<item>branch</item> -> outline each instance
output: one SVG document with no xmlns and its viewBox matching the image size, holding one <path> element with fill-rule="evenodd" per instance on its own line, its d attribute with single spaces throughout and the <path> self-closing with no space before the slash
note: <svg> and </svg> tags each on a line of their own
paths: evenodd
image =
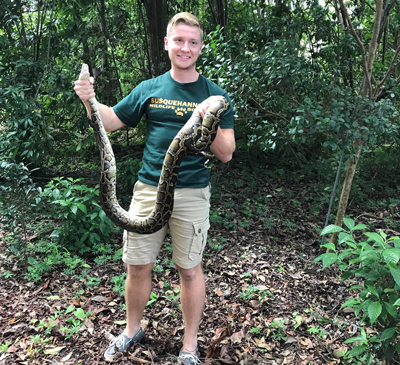
<svg viewBox="0 0 400 365">
<path fill-rule="evenodd" d="M 376 52 L 378 45 L 378 37 L 382 18 L 383 6 L 383 0 L 375 0 L 376 8 L 376 9 L 373 32 L 369 47 L 368 57 L 367 62 L 368 75 L 371 75 Z"/>
<path fill-rule="evenodd" d="M 346 8 L 344 4 L 344 0 L 339 0 L 340 7 L 344 18 L 347 22 L 350 28 L 351 32 L 359 46 L 361 52 L 362 58 L 362 65 L 364 72 L 366 76 L 368 75 L 367 70 L 367 62 L 365 50 L 364 46 L 360 38 L 356 32 L 349 16 Z M 370 78 L 366 77 L 368 85 L 369 89 L 370 87 Z"/>
<path fill-rule="evenodd" d="M 375 90 L 379 90 L 389 76 L 395 65 L 396 60 L 400 52 L 400 45 L 398 45 L 390 65 L 387 72 L 384 77 L 377 85 L 375 89 Z"/>
<path fill-rule="evenodd" d="M 387 3 L 383 11 L 382 19 L 379 34 L 378 39 L 378 43 L 380 43 L 384 30 L 387 26 L 389 17 L 389 15 L 394 5 L 396 4 L 397 0 L 392 0 L 391 3 Z"/>
</svg>

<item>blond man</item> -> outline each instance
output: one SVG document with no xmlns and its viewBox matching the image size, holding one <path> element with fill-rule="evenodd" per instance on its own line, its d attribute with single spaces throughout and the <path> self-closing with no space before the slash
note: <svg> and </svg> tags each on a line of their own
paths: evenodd
<svg viewBox="0 0 400 365">
<path fill-rule="evenodd" d="M 124 352 L 130 345 L 139 341 L 145 333 L 140 325 L 144 310 L 150 296 L 152 285 L 151 272 L 168 229 L 170 230 L 173 246 L 173 260 L 179 273 L 181 282 L 181 304 L 185 330 L 182 347 L 178 356 L 178 363 L 186 365 L 201 364 L 197 350 L 197 335 L 205 302 L 205 283 L 201 265 L 203 251 L 205 247 L 209 225 L 210 190 L 209 177 L 209 170 L 204 167 L 204 157 L 186 156 L 182 161 L 174 197 L 174 209 L 168 224 L 158 232 L 148 235 L 142 235 L 130 232 L 124 232 L 123 260 L 127 265 L 126 293 L 127 325 L 124 331 L 110 343 L 104 355 L 106 361 L 111 361 L 117 351 Z M 212 95 L 224 95 L 230 103 L 229 97 L 225 91 L 198 73 L 196 69 L 196 62 L 203 48 L 203 31 L 199 20 L 191 13 L 178 13 L 169 21 L 164 41 L 171 63 L 171 70 L 156 78 L 142 82 L 125 98 L 112 108 L 99 104 L 99 108 L 104 126 L 107 131 L 113 131 L 125 126 L 136 127 L 142 116 L 146 114 L 147 139 L 143 157 L 143 166 L 139 173 L 139 178 L 135 186 L 130 211 L 132 215 L 147 216 L 154 206 L 156 190 L 164 157 L 170 143 L 197 106 L 203 115 L 208 105 L 202 102 Z M 232 105 L 222 119 L 215 139 L 211 146 L 211 150 L 217 158 L 223 162 L 231 160 L 235 147 Z M 92 81 L 75 81 L 75 91 L 90 112 L 87 100 L 95 95 Z"/>
</svg>

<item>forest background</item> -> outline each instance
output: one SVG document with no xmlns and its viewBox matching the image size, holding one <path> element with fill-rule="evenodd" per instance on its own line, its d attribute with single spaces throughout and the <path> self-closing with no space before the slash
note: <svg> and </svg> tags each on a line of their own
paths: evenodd
<svg viewBox="0 0 400 365">
<path fill-rule="evenodd" d="M 97 351 L 68 352 L 82 340 L 82 334 L 109 319 L 107 330 L 115 333 L 120 311 L 108 313 L 111 299 L 121 300 L 125 275 L 119 264 L 121 256 L 121 231 L 115 228 L 98 205 L 98 179 L 100 164 L 94 134 L 84 108 L 72 89 L 83 62 L 88 64 L 94 76 L 97 100 L 112 107 L 142 81 L 167 72 L 170 63 L 162 45 L 168 20 L 180 10 L 195 13 L 204 25 L 205 43 L 197 70 L 229 92 L 235 108 L 235 129 L 237 148 L 232 163 L 213 165 L 212 227 L 208 250 L 209 265 L 217 273 L 216 264 L 242 262 L 237 270 L 239 281 L 228 285 L 220 272 L 221 286 L 229 285 L 230 294 L 213 289 L 212 302 L 225 300 L 226 317 L 253 306 L 253 315 L 242 314 L 246 324 L 204 329 L 203 356 L 227 363 L 287 363 L 292 355 L 298 364 L 337 362 L 348 363 L 396 362 L 398 358 L 400 271 L 399 213 L 400 171 L 400 86 L 400 9 L 397 0 L 268 1 L 246 0 L 160 1 L 138 0 L 60 1 L 0 0 L 0 198 L 2 302 L 3 331 L 0 340 L 0 360 L 6 363 L 43 363 L 43 355 L 64 363 L 96 362 Z M 267 275 L 271 264 L 282 278 L 294 252 L 304 270 L 304 260 L 317 278 L 326 275 L 321 268 L 330 270 L 329 279 L 335 290 L 351 289 L 322 311 L 311 310 L 300 301 L 287 318 L 278 304 L 274 313 L 270 301 L 280 302 Z M 117 160 L 119 200 L 127 208 L 140 165 L 145 138 L 144 123 L 133 129 L 110 133 Z M 158 305 L 174 308 L 180 290 L 168 276 L 174 265 L 164 256 L 155 267 L 156 288 L 149 303 L 149 318 Z M 21 336 L 14 327 L 24 323 L 20 314 L 41 306 L 40 301 L 24 305 L 18 295 L 48 290 L 53 289 L 42 300 L 51 303 L 51 314 L 35 310 Z M 141 363 L 163 357 L 171 348 L 166 351 L 129 355 Z M 330 311 L 337 307 L 347 309 L 340 326 Z M 102 301 L 102 310 L 89 310 L 92 297 Z M 312 337 L 313 346 L 303 345 L 299 330 Z M 153 341 L 163 341 L 152 318 Z M 229 308 L 225 297 L 235 293 L 235 309 Z M 99 334 L 94 346 L 104 346 L 104 336 Z M 269 257 L 257 265 L 253 255 Z M 350 334 L 339 331 L 352 322 Z M 72 288 L 61 296 L 60 286 Z M 314 307 L 322 300 L 315 292 Z M 289 348 L 295 342 L 299 349 Z"/>
</svg>

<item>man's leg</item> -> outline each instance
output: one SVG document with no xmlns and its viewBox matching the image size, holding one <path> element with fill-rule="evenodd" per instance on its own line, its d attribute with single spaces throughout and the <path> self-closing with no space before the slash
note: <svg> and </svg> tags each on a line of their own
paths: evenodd
<svg viewBox="0 0 400 365">
<path fill-rule="evenodd" d="M 189 269 L 184 269 L 178 266 L 181 280 L 181 301 L 185 330 L 182 351 L 187 352 L 196 353 L 197 345 L 197 338 L 198 330 L 205 304 L 205 282 L 201 266 L 199 263 L 196 267 Z"/>
<path fill-rule="evenodd" d="M 151 294 L 152 282 L 151 274 L 153 265 L 153 263 L 145 265 L 128 265 L 127 275 L 125 287 L 125 298 L 127 313 L 127 326 L 124 332 L 125 336 L 132 337 L 140 330 L 140 322 L 142 318 L 143 312 Z"/>
</svg>

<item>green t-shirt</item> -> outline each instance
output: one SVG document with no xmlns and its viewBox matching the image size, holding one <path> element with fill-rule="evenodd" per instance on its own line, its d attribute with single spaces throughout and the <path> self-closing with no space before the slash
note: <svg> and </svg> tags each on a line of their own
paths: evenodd
<svg viewBox="0 0 400 365">
<path fill-rule="evenodd" d="M 142 116 L 146 113 L 147 138 L 143 158 L 143 165 L 139 173 L 139 180 L 145 183 L 153 185 L 158 184 L 164 158 L 167 150 L 172 140 L 190 117 L 198 104 L 213 95 L 222 95 L 230 102 L 230 107 L 221 120 L 220 125 L 221 129 L 233 129 L 233 111 L 231 102 L 227 93 L 217 85 L 201 75 L 195 83 L 178 83 L 171 76 L 169 71 L 159 77 L 147 80 L 138 85 L 131 93 L 116 105 L 113 109 L 116 114 L 123 123 L 134 128 L 139 122 Z M 177 187 L 205 188 L 209 183 L 209 169 L 204 168 L 205 158 L 194 156 L 184 156 L 179 171 Z"/>
</svg>

